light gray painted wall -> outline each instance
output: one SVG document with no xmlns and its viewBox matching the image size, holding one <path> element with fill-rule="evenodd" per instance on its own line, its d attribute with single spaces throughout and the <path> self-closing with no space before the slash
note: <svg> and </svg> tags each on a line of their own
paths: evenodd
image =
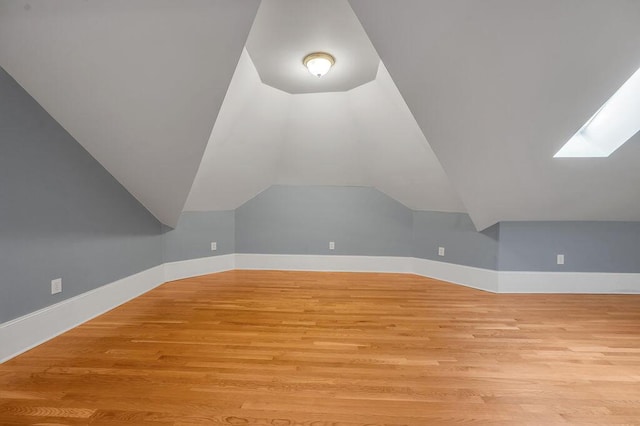
<svg viewBox="0 0 640 426">
<path fill-rule="evenodd" d="M 412 217 L 411 210 L 373 188 L 356 187 L 306 186 L 272 186 L 236 210 L 236 253 L 292 254 L 378 255 L 383 256 L 411 256 L 411 231 Z M 329 241 L 335 241 L 335 250 L 329 251 Z"/>
<path fill-rule="evenodd" d="M 477 232 L 469 216 L 464 213 L 456 213 L 413 211 L 413 227 L 412 252 L 414 257 L 446 262 L 488 269 L 497 269 L 498 245 L 498 226 L 493 226 L 481 232 Z M 445 247 L 445 257 L 438 256 L 438 247 Z"/>
<path fill-rule="evenodd" d="M 500 222 L 500 238 L 499 269 L 511 271 L 544 271 L 640 273 L 640 222 L 586 222 Z M 556 254 L 565 254 L 565 265 L 557 265 Z"/>
<path fill-rule="evenodd" d="M 362 187 L 294 186 L 273 186 L 236 210 L 236 251 L 242 253 L 369 255 L 392 256 L 411 256 L 491 269 L 496 269 L 498 248 L 496 225 L 481 233 L 476 231 L 468 215 L 459 213 L 424 212 L 411 210 L 375 189 Z M 445 257 L 437 256 L 437 246 L 445 246 Z M 336 249 L 332 251 L 328 249 L 328 241 L 335 241 Z"/>
<path fill-rule="evenodd" d="M 159 222 L 26 93 L 9 75 L 0 68 L 0 323 L 4 322 L 162 263 L 162 246 Z M 63 293 L 50 295 L 50 280 L 63 278 Z"/>
<path fill-rule="evenodd" d="M 467 214 L 412 211 L 375 189 L 359 187 L 273 186 L 232 212 L 184 212 L 177 228 L 162 232 L 161 224 L 35 102 L 13 79 L 0 69 L 0 323 L 4 322 L 162 263 L 236 252 L 248 253 L 412 256 L 490 269 L 528 271 L 640 272 L 640 222 L 504 222 L 481 233 L 476 232 Z M 63 277 L 63 294 L 50 295 L 50 280 Z M 565 266 L 556 265 L 555 258 L 558 253 L 565 254 Z M 446 256 L 437 256 L 437 246 L 445 246 Z M 210 241 L 218 241 L 218 251 L 210 252 Z M 328 241 L 336 241 L 336 250 L 328 250 Z"/>
<path fill-rule="evenodd" d="M 235 253 L 235 211 L 230 211 L 198 212 L 183 212 L 179 219 L 177 227 L 173 229 L 167 228 L 163 236 L 165 262 L 177 261 Z M 211 244 L 214 240 L 217 244 L 217 251 L 211 251 Z"/>
</svg>

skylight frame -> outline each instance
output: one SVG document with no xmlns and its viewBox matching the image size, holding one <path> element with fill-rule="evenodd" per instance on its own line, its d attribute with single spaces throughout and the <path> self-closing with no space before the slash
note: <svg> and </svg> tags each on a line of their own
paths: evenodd
<svg viewBox="0 0 640 426">
<path fill-rule="evenodd" d="M 632 75 L 596 112 L 569 140 L 554 156 L 554 158 L 579 157 L 608 157 L 636 134 L 640 131 L 640 69 L 637 69 Z"/>
</svg>

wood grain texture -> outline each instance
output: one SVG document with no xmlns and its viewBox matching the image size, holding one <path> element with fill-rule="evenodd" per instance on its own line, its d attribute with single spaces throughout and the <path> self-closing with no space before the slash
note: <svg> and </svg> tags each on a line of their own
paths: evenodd
<svg viewBox="0 0 640 426">
<path fill-rule="evenodd" d="M 497 295 L 412 275 L 257 271 L 232 271 L 168 283 L 0 366 L 0 424 L 99 425 L 222 425 L 319 426 L 488 424 L 519 425 L 606 424 L 640 424 L 640 295 Z"/>
</svg>

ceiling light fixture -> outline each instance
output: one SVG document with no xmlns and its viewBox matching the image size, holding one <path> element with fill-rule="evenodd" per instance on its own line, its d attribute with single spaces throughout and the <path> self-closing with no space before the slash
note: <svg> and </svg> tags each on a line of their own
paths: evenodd
<svg viewBox="0 0 640 426">
<path fill-rule="evenodd" d="M 319 77 L 321 77 L 325 75 L 335 63 L 335 58 L 331 55 L 327 53 L 323 52 L 316 52 L 308 55 L 303 59 L 303 63 L 307 68 L 312 75 Z"/>
<path fill-rule="evenodd" d="M 623 84 L 620 88 L 553 157 L 607 157 L 637 133 L 640 129 L 640 68 Z"/>
</svg>

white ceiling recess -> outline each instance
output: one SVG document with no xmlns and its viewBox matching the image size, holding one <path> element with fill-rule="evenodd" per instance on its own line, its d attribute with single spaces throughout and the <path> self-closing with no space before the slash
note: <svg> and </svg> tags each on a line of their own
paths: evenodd
<svg viewBox="0 0 640 426">
<path fill-rule="evenodd" d="M 552 158 L 557 151 L 640 66 L 640 2 L 599 0 L 405 0 L 399 3 L 380 0 L 350 0 L 351 5 L 386 66 L 479 230 L 504 220 L 640 220 L 640 134 L 636 136 L 607 158 Z"/>
<path fill-rule="evenodd" d="M 263 0 L 214 127 L 185 207 L 187 211 L 231 210 L 236 208 L 273 184 L 300 185 L 370 186 L 378 189 L 412 209 L 461 212 L 465 210 L 453 187 L 346 0 L 313 1 L 287 0 Z M 310 74 L 302 64 L 305 54 L 323 49 L 336 56 L 336 64 L 330 72 L 320 79 Z"/>
<path fill-rule="evenodd" d="M 263 83 L 290 93 L 304 93 L 345 91 L 375 79 L 378 67 L 379 59 L 372 45 L 346 0 L 263 0 L 259 9 L 246 45 L 249 54 Z M 318 51 L 327 52 L 334 56 L 336 61 L 330 72 L 321 78 L 309 78 L 309 71 L 301 64 L 306 55 Z"/>
<path fill-rule="evenodd" d="M 289 94 L 262 83 L 248 53 L 244 51 L 217 120 L 185 208 L 192 211 L 230 210 L 239 206 L 273 184 L 312 185 L 372 186 L 411 208 L 419 210 L 465 211 L 463 206 L 384 66 L 380 62 L 376 80 L 345 92 Z"/>
<path fill-rule="evenodd" d="M 0 65 L 10 74 L 131 193 L 163 223 L 175 226 L 189 192 L 214 122 L 258 8 L 259 0 L 183 0 L 97 0 L 87 1 L 65 0 L 0 1 Z"/>
</svg>

